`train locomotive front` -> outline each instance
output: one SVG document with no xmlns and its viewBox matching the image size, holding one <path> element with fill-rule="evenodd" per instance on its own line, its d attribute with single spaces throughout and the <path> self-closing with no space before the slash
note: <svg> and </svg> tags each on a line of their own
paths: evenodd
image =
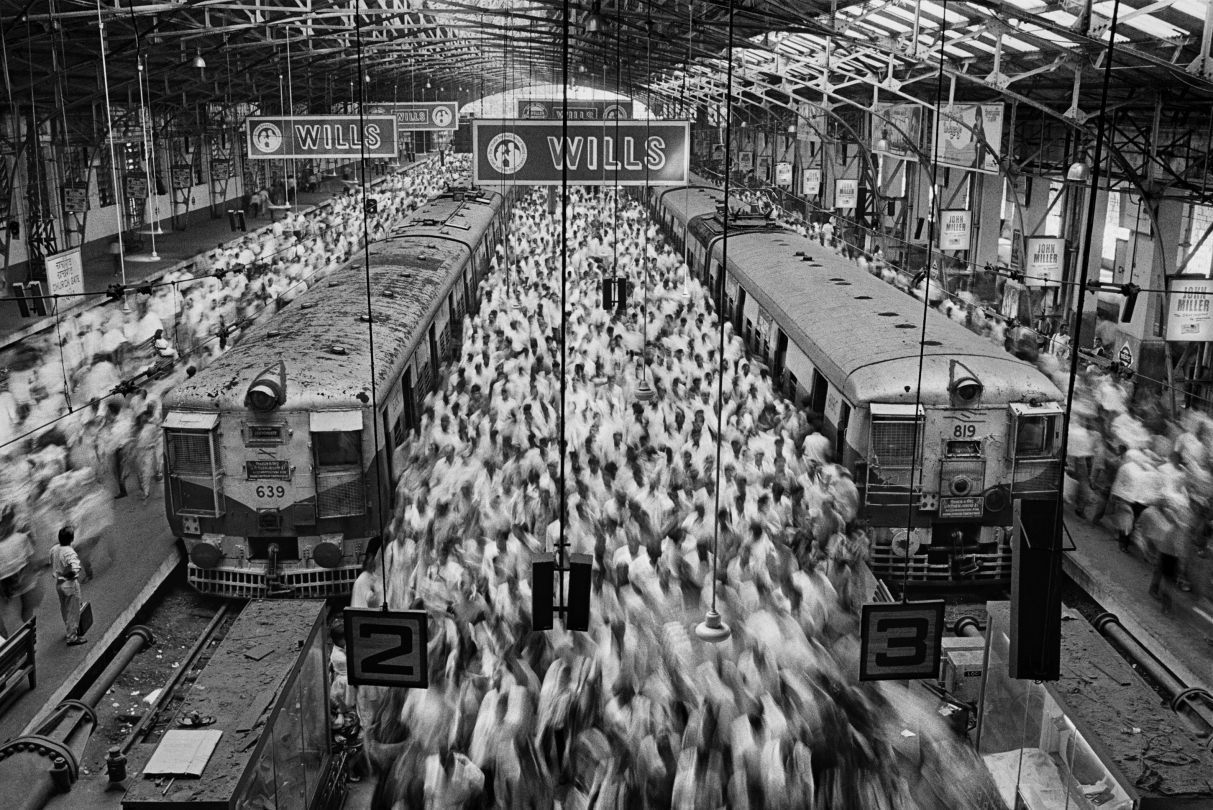
<svg viewBox="0 0 1213 810">
<path fill-rule="evenodd" d="M 458 351 L 463 315 L 476 306 L 478 288 L 503 229 L 503 198 L 498 194 L 462 190 L 441 195 L 416 211 L 404 227 L 370 248 L 370 314 L 365 266 L 359 255 L 266 322 L 253 328 L 236 346 L 168 395 L 164 424 L 167 519 L 175 535 L 182 539 L 189 555 L 188 579 L 198 591 L 238 598 L 277 596 L 324 597 L 350 593 L 368 543 L 386 528 L 403 445 L 420 418 L 424 397 L 438 385 L 440 366 Z"/>
</svg>

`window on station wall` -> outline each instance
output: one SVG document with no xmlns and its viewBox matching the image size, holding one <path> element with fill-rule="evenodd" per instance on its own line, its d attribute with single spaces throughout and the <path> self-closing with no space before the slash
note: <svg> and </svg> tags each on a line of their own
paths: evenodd
<svg viewBox="0 0 1213 810">
<path fill-rule="evenodd" d="M 1189 252 L 1194 249 L 1195 253 L 1184 267 L 1183 274 L 1209 277 L 1213 268 L 1213 233 L 1202 244 L 1197 244 L 1213 224 L 1213 207 L 1207 206 L 1189 205 L 1184 226 L 1182 244 L 1179 249 L 1178 261 L 1182 264 L 1188 257 Z"/>
<path fill-rule="evenodd" d="M 1063 202 L 1057 199 L 1063 193 L 1064 187 L 1063 183 L 1051 182 L 1049 188 L 1049 209 L 1044 226 L 1044 236 L 1061 236 Z"/>
</svg>

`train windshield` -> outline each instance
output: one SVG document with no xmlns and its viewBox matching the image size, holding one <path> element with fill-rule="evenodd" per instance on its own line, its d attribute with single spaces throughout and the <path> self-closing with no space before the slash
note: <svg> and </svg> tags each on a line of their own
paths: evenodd
<svg viewBox="0 0 1213 810">
<path fill-rule="evenodd" d="M 1022 416 L 1019 420 L 1016 438 L 1015 451 L 1016 457 L 1041 457 L 1054 455 L 1053 440 L 1055 432 L 1053 423 L 1057 416 L 1036 415 L 1032 416 Z"/>
<path fill-rule="evenodd" d="M 360 461 L 360 433 L 352 431 L 332 432 L 314 433 L 313 439 L 317 462 L 318 466 L 325 467 L 348 466 L 357 466 Z"/>
</svg>

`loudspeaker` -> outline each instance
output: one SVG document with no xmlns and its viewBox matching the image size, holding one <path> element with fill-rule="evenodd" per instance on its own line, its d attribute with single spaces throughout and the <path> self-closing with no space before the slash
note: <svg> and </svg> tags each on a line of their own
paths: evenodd
<svg viewBox="0 0 1213 810">
<path fill-rule="evenodd" d="M 589 554 L 570 554 L 567 599 L 566 626 L 569 630 L 587 631 L 589 626 L 591 589 L 592 558 Z"/>
<path fill-rule="evenodd" d="M 551 553 L 534 554 L 532 566 L 532 631 L 549 630 L 553 628 L 555 589 L 555 559 Z"/>
<path fill-rule="evenodd" d="M 1014 502 L 1013 557 L 1010 624 L 1009 673 L 1011 678 L 1047 681 L 1060 680 L 1061 595 L 1062 559 L 1061 534 L 1056 523 L 1060 518 L 1055 499 L 1021 499 Z"/>
</svg>

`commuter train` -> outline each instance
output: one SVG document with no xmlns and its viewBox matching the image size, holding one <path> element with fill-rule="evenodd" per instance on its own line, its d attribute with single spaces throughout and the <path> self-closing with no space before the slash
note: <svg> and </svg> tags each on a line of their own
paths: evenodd
<svg viewBox="0 0 1213 810">
<path fill-rule="evenodd" d="M 510 195 L 462 188 L 449 189 L 415 211 L 403 227 L 370 247 L 370 315 L 368 311 L 367 272 L 362 252 L 263 324 L 253 327 L 239 344 L 171 392 L 165 401 L 166 508 L 169 524 L 189 552 L 188 580 L 198 591 L 239 598 L 274 596 L 322 597 L 349 593 L 368 541 L 382 533 L 390 517 L 393 484 L 402 471 L 393 468 L 393 454 L 420 419 L 425 395 L 436 387 L 441 363 L 459 352 L 463 315 L 478 309 L 478 288 L 507 226 Z"/>
<path fill-rule="evenodd" d="M 931 308 L 922 338 L 923 303 L 887 284 L 831 250 L 760 215 L 731 214 L 727 272 L 720 279 L 723 192 L 693 178 L 693 185 L 651 189 L 647 203 L 695 274 L 715 296 L 724 282 L 724 313 L 753 356 L 766 365 L 777 387 L 796 403 L 821 416 L 836 459 L 851 471 L 860 493 L 860 517 L 871 528 L 873 573 L 897 580 L 906 574 L 912 583 L 934 585 L 1010 582 L 1013 503 L 1017 498 L 1054 498 L 1061 479 L 1062 394 L 1043 373 Z"/>
</svg>

